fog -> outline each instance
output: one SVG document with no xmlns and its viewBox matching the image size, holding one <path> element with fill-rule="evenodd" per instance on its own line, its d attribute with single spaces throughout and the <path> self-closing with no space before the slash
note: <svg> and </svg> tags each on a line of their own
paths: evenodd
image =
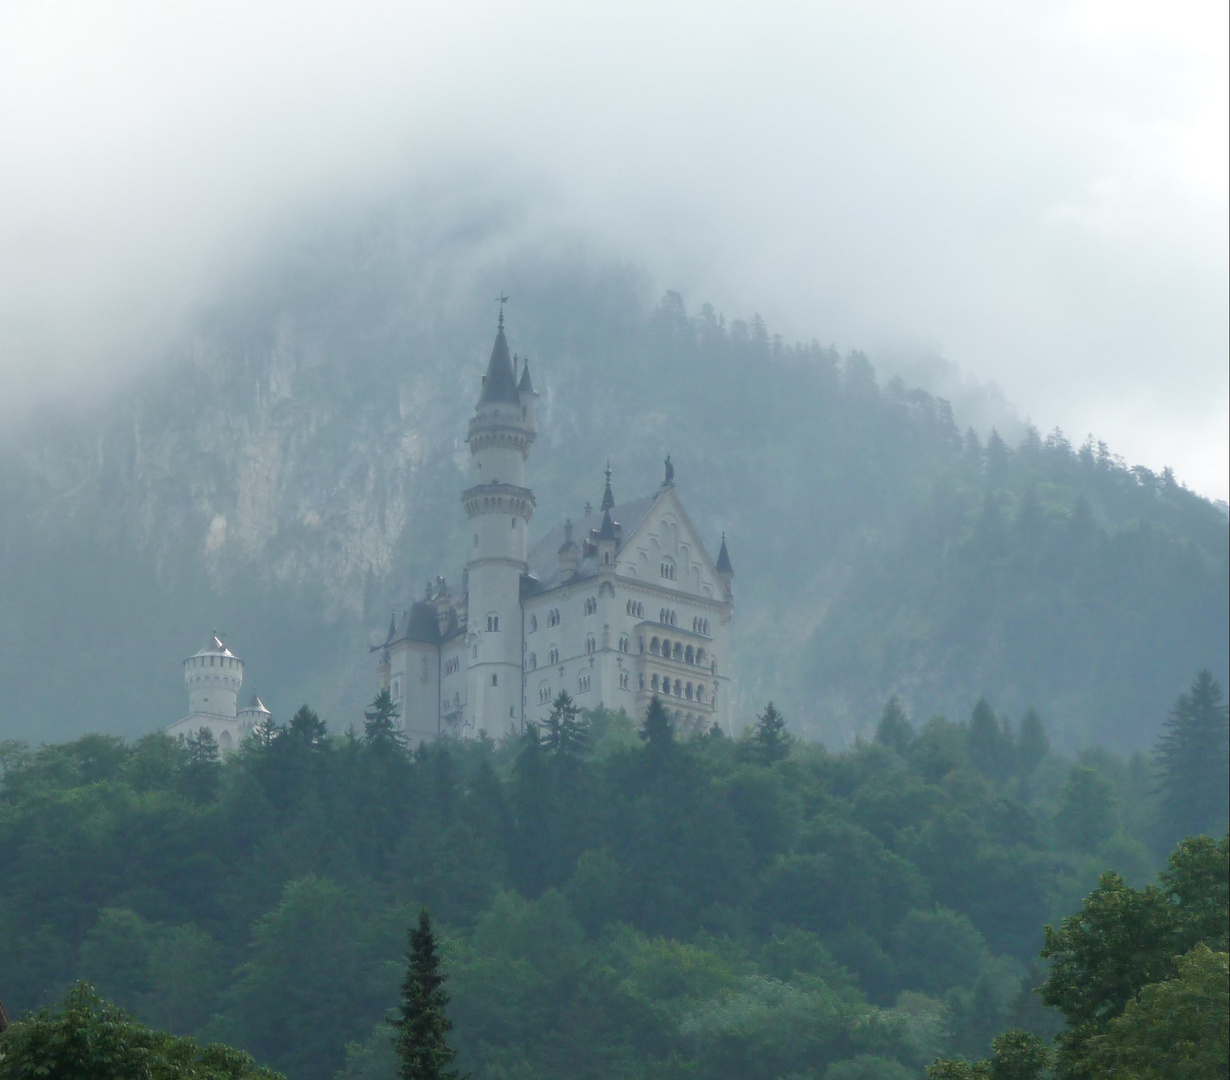
<svg viewBox="0 0 1230 1080">
<path fill-rule="evenodd" d="M 1062 426 L 1077 442 L 1091 431 L 1132 462 L 1173 467 L 1185 484 L 1214 498 L 1227 498 L 1227 13 L 1225 3 L 1047 3 L 613 4 L 356 3 L 4 4 L 0 16 L 0 417 L 9 422 L 34 402 L 115 387 L 153 361 L 219 289 L 300 225 L 415 188 L 519 206 L 522 235 L 578 236 L 648 268 L 659 285 L 741 316 L 758 310 L 782 335 L 862 348 L 881 358 L 938 352 L 979 378 L 991 380 L 1040 427 Z"/>
</svg>

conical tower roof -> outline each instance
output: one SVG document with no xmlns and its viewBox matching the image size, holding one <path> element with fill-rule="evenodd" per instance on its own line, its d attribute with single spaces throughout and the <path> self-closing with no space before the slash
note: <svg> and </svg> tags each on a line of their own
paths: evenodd
<svg viewBox="0 0 1230 1080">
<path fill-rule="evenodd" d="M 486 374 L 484 378 L 478 404 L 495 404 L 502 403 L 519 405 L 520 401 L 513 371 L 510 352 L 505 335 L 501 318 Z"/>
<path fill-rule="evenodd" d="M 733 575 L 733 571 L 727 547 L 725 534 L 723 532 L 720 550 L 716 563 L 716 570 L 720 573 L 728 573 Z"/>
<path fill-rule="evenodd" d="M 600 509 L 607 512 L 615 506 L 615 502 L 611 485 L 611 469 L 608 461 L 605 472 L 606 481 L 604 493 Z"/>
<path fill-rule="evenodd" d="M 532 394 L 534 391 L 528 368 L 528 358 L 523 363 L 521 378 L 517 388 L 520 394 Z"/>
</svg>

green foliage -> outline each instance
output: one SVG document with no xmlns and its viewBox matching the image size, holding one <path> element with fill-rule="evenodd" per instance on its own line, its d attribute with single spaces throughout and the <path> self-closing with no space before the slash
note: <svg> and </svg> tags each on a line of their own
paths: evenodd
<svg viewBox="0 0 1230 1080">
<path fill-rule="evenodd" d="M 1111 783 L 1093 769 L 1085 766 L 1074 765 L 1060 794 L 1061 803 L 1054 820 L 1055 829 L 1063 845 L 1075 851 L 1094 852 L 1115 832 L 1116 822 L 1114 789 Z"/>
<path fill-rule="evenodd" d="M 1172 843 L 1185 836 L 1201 833 L 1219 833 L 1226 828 L 1230 794 L 1226 779 L 1230 771 L 1230 718 L 1221 687 L 1207 669 L 1196 676 L 1189 693 L 1180 694 L 1174 705 L 1156 749 L 1162 794 L 1162 824 L 1165 842 Z"/>
<path fill-rule="evenodd" d="M 913 737 L 860 742 L 840 754 L 792 739 L 787 757 L 766 765 L 751 740 L 674 733 L 664 714 L 647 738 L 621 713 L 580 714 L 563 700 L 553 723 L 504 740 L 443 741 L 411 751 L 394 741 L 329 735 L 311 708 L 217 763 L 213 793 L 198 798 L 188 746 L 164 739 L 5 748 L 0 800 L 0 920 L 22 931 L 0 939 L 5 1002 L 16 1010 L 54 999 L 83 974 L 148 1024 L 241 1047 L 300 1080 L 387 1080 L 395 1056 L 387 1020 L 397 1005 L 404 929 L 424 904 L 437 914 L 438 962 L 448 970 L 455 1067 L 481 1080 L 605 1080 L 608 1076 L 686 1077 L 692 1080 L 916 1074 L 939 1054 L 986 1055 L 992 1033 L 1012 1025 L 1049 1033 L 1055 1011 L 1037 1002 L 1025 971 L 1049 910 L 1070 910 L 1091 869 L 1113 856 L 1141 882 L 1147 877 L 1149 773 L 1140 765 L 1090 751 L 1080 758 L 1123 808 L 1119 831 L 1093 857 L 1045 825 L 1063 805 L 1072 762 L 1046 751 L 1025 778 L 1017 742 L 1008 772 L 992 779 L 972 760 L 973 725 L 933 718 Z M 1110 878 L 1073 929 L 1067 922 L 1053 939 L 1054 1004 L 1068 1011 L 1094 1001 L 1088 1036 L 1098 1038 L 1153 977 L 1177 978 L 1177 958 L 1200 942 L 1225 952 L 1227 843 L 1193 837 L 1174 853 L 1160 887 L 1138 890 Z M 1120 917 L 1136 920 L 1129 932 L 1102 924 Z"/>
<path fill-rule="evenodd" d="M 388 688 L 382 688 L 377 694 L 364 714 L 364 735 L 368 746 L 376 748 L 383 752 L 404 743 L 404 736 L 396 723 L 401 713 Z"/>
<path fill-rule="evenodd" d="M 903 757 L 907 757 L 914 742 L 914 731 L 908 720 L 898 697 L 894 694 L 885 705 L 876 730 L 876 741 L 894 750 Z"/>
<path fill-rule="evenodd" d="M 1201 943 L 1179 960 L 1174 978 L 1144 986 L 1138 999 L 1129 1000 L 1123 1013 L 1108 1024 L 1104 1033 L 1090 1039 L 1086 1055 L 1087 1069 L 1093 1075 L 1123 1077 L 1132 1080 L 1205 1080 L 1230 1075 L 1230 958 L 1226 952 L 1214 952 Z"/>
<path fill-rule="evenodd" d="M 59 1009 L 44 1008 L 30 1018 L 16 1023 L 0 1037 L 0 1080 L 282 1080 L 279 1074 L 256 1065 L 248 1054 L 218 1043 L 202 1047 L 193 1039 L 176 1037 L 147 1028 L 119 1009 L 99 999 L 87 983 L 74 984 Z"/>
<path fill-rule="evenodd" d="M 545 749 L 562 760 L 574 761 L 582 757 L 590 747 L 590 735 L 589 724 L 566 691 L 560 691 L 552 704 L 552 708 L 543 726 L 542 742 Z"/>
<path fill-rule="evenodd" d="M 674 730 L 667 711 L 660 698 L 655 694 L 647 708 L 646 715 L 640 729 L 640 736 L 652 751 L 660 754 L 674 742 Z"/>
<path fill-rule="evenodd" d="M 442 972 L 436 937 L 427 908 L 419 911 L 418 924 L 409 933 L 408 966 L 401 992 L 401 1009 L 396 1034 L 396 1046 L 402 1080 L 452 1080 L 458 1076 L 457 1071 L 448 1067 L 457 1055 L 447 1042 L 452 1023 L 446 1014 L 449 998 L 444 986 L 447 976 Z"/>
<path fill-rule="evenodd" d="M 751 748 L 754 759 L 765 765 L 770 765 L 789 756 L 792 742 L 790 735 L 786 730 L 786 722 L 771 700 L 767 705 L 764 712 L 757 717 L 751 737 Z"/>
</svg>

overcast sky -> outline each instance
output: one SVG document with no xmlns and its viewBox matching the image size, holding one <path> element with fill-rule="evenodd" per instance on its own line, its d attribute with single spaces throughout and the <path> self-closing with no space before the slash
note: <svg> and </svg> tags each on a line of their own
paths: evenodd
<svg viewBox="0 0 1230 1080">
<path fill-rule="evenodd" d="M 783 334 L 885 353 L 931 348 L 1001 388 L 1043 429 L 1059 423 L 1077 443 L 1090 431 L 1134 463 L 1172 466 L 1189 487 L 1225 500 L 1228 486 L 1227 3 L 1035 2 L 639 3 L 309 2 L 4 2 L 0 17 L 0 397 L 8 405 L 124 377 L 173 333 L 184 314 L 296 217 L 466 172 L 535 191 L 553 225 L 582 230 L 646 265 L 658 283 L 743 316 L 758 310 Z"/>
</svg>

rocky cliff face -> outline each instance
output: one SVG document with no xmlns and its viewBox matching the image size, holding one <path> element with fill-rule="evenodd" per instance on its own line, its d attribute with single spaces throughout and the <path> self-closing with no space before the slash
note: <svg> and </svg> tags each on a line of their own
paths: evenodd
<svg viewBox="0 0 1230 1080">
<path fill-rule="evenodd" d="M 45 412 L 6 439 L 0 488 L 0 737 L 51 739 L 90 729 L 138 735 L 179 717 L 185 705 L 178 665 L 215 628 L 246 658 L 249 683 L 283 719 L 305 699 L 320 707 L 337 729 L 359 721 L 374 682 L 366 645 L 433 575 L 460 573 L 466 425 L 491 336 L 498 290 L 510 291 L 510 344 L 530 360 L 542 400 L 539 438 L 528 468 L 539 502 L 535 534 L 601 497 L 602 465 L 610 457 L 620 499 L 652 491 L 669 450 L 688 509 L 709 541 L 728 531 L 737 574 L 735 635 L 746 714 L 772 696 L 802 728 L 839 740 L 868 727 L 887 694 L 901 691 L 917 712 L 963 712 L 983 692 L 1013 708 L 1054 706 L 1074 733 L 1097 734 L 1110 721 L 1090 707 L 1111 675 L 1029 673 L 1049 629 L 1014 638 L 1012 605 L 1027 579 L 1006 569 L 988 586 L 985 565 L 961 556 L 979 543 L 989 498 L 1009 535 L 1028 490 L 1044 492 L 1043 516 L 1067 522 L 1078 494 L 1088 498 L 1104 535 L 1146 519 L 1198 553 L 1165 613 L 1196 628 L 1124 691 L 1158 709 L 1220 645 L 1225 618 L 1204 611 L 1224 599 L 1224 521 L 1200 499 L 1132 480 L 1120 465 L 1082 475 L 1075 451 L 1056 450 L 1043 486 L 1026 471 L 1026 448 L 1009 451 L 1003 476 L 991 447 L 963 443 L 946 403 L 895 382 L 881 388 L 865 359 L 774 341 L 760 321 L 727 323 L 708 309 L 689 317 L 676 297 L 657 304 L 639 272 L 585 255 L 492 254 L 484 238 L 410 234 L 392 216 L 300 246 L 222 296 L 171 356 L 103 401 Z M 1061 595 L 1071 581 L 1044 569 L 1027 581 L 1031 594 Z M 1118 570 L 1105 587 L 1122 589 L 1136 571 Z M 1166 546 L 1160 566 L 1179 558 Z"/>
</svg>

